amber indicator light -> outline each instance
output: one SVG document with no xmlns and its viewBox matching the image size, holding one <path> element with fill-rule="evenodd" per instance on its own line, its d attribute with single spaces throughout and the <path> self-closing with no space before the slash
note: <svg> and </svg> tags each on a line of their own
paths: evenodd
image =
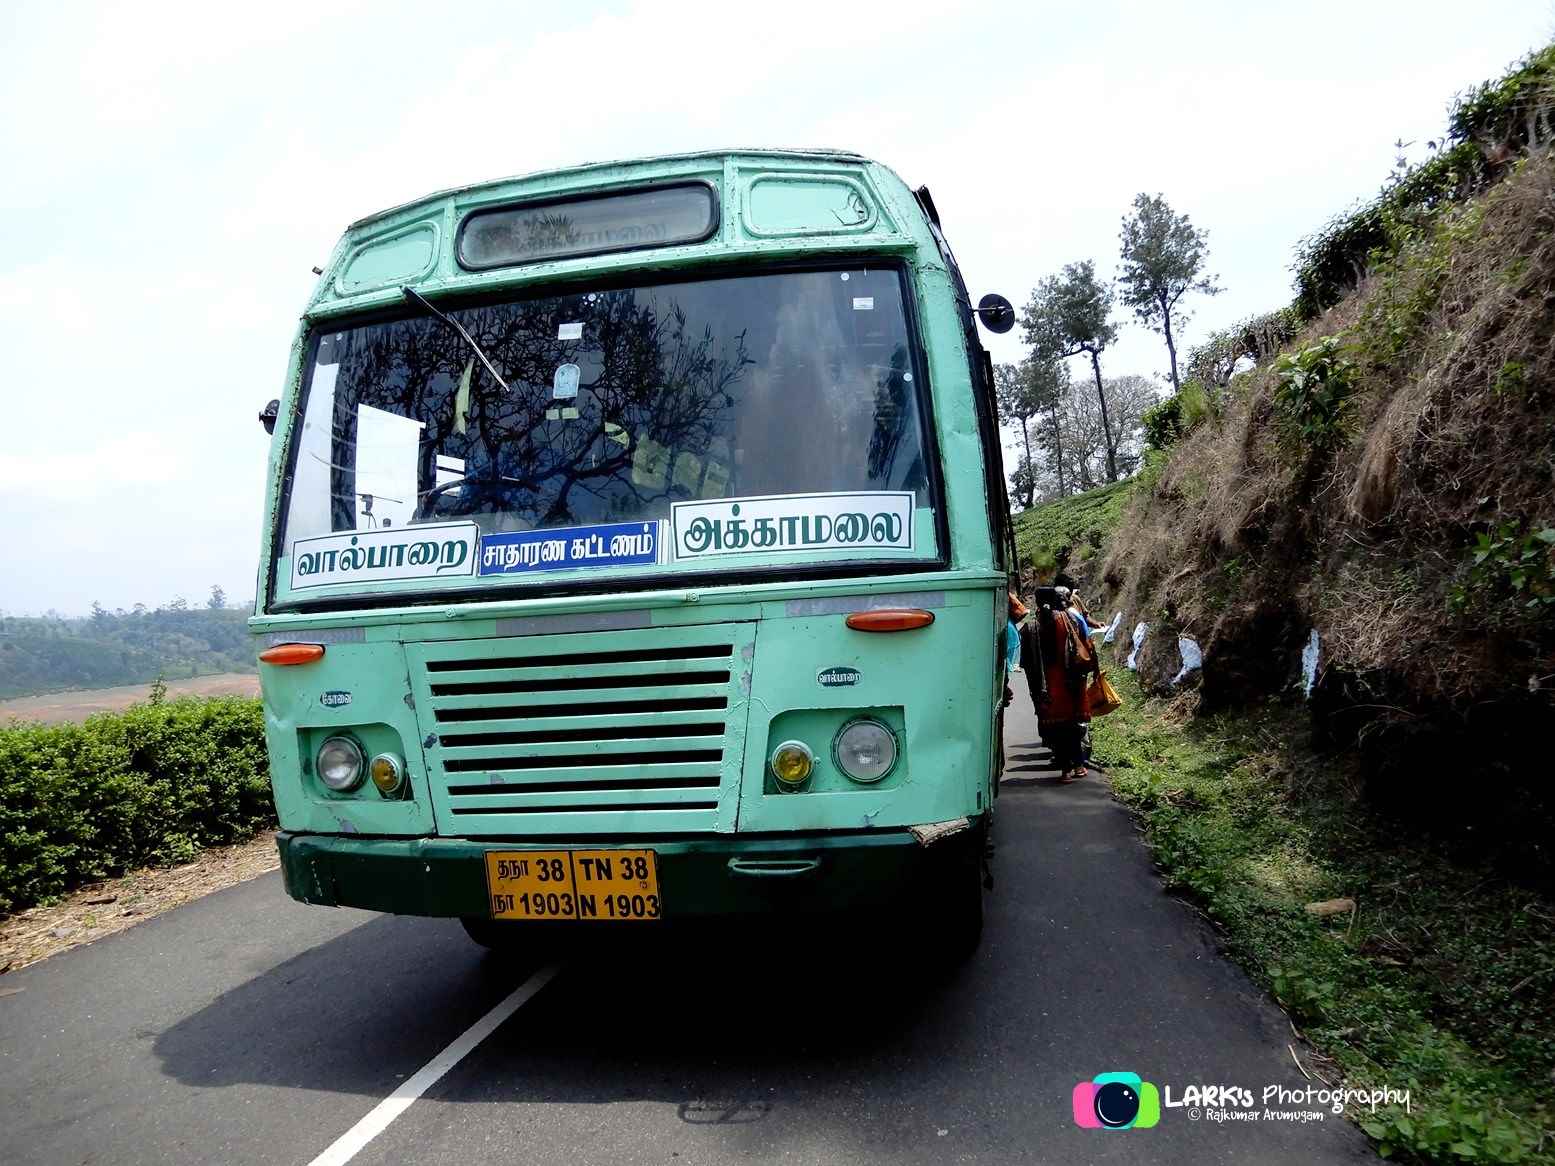
<svg viewBox="0 0 1555 1166">
<path fill-rule="evenodd" d="M 279 665 L 296 665 L 310 663 L 322 658 L 325 653 L 325 648 L 322 644 L 304 643 L 286 643 L 269 648 L 260 653 L 259 660 L 264 663 Z"/>
<path fill-rule="evenodd" d="M 891 632 L 911 630 L 927 626 L 933 622 L 935 617 L 931 611 L 920 609 L 877 609 L 849 614 L 845 622 L 849 628 L 867 632 Z"/>
</svg>

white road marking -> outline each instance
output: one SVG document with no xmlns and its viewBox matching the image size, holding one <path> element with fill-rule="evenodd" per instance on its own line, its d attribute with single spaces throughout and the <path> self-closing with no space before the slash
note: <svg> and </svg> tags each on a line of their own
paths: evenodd
<svg viewBox="0 0 1555 1166">
<path fill-rule="evenodd" d="M 343 1166 L 385 1129 L 416 1100 L 524 1004 L 541 990 L 560 971 L 560 965 L 552 964 L 538 970 L 380 1103 L 311 1162 L 309 1166 Z"/>
</svg>

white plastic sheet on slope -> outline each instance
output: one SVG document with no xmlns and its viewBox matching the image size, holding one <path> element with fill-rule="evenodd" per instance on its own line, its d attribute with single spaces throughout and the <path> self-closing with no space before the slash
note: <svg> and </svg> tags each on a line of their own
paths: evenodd
<svg viewBox="0 0 1555 1166">
<path fill-rule="evenodd" d="M 1203 659 L 1202 652 L 1198 644 L 1191 637 L 1179 636 L 1178 645 L 1182 663 L 1178 672 L 1173 678 L 1170 684 L 1175 685 L 1179 683 L 1191 672 L 1202 668 Z"/>
<path fill-rule="evenodd" d="M 1102 639 L 1103 643 L 1109 644 L 1114 641 L 1117 630 L 1123 618 L 1123 611 L 1118 611 L 1114 616 L 1107 628 Z"/>
<path fill-rule="evenodd" d="M 1311 632 L 1309 639 L 1302 652 L 1302 678 L 1304 695 L 1309 698 L 1315 683 L 1320 657 L 1320 640 L 1318 631 L 1315 627 Z"/>
<path fill-rule="evenodd" d="M 1148 627 L 1148 623 L 1140 622 L 1135 625 L 1132 637 L 1132 650 L 1126 661 L 1126 666 L 1131 670 L 1137 670 L 1137 659 L 1139 651 L 1145 640 Z"/>
</svg>

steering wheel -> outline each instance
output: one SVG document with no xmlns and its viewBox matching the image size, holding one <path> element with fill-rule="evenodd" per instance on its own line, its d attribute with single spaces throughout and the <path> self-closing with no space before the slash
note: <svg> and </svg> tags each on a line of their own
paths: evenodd
<svg viewBox="0 0 1555 1166">
<path fill-rule="evenodd" d="M 412 521 L 426 521 L 433 518 L 440 502 L 449 491 L 472 487 L 470 497 L 457 499 L 459 503 L 471 503 L 466 509 L 453 508 L 446 516 L 453 517 L 474 512 L 476 502 L 494 493 L 509 492 L 518 488 L 518 484 L 495 479 L 459 477 L 437 485 L 424 496 Z"/>
</svg>

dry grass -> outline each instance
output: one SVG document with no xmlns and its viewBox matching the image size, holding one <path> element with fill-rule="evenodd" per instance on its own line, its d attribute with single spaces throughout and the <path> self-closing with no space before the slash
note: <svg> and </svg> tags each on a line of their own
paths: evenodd
<svg viewBox="0 0 1555 1166">
<path fill-rule="evenodd" d="M 1179 443 L 1149 491 L 1136 498 L 1111 542 L 1101 572 L 1116 605 L 1162 632 L 1142 674 L 1157 685 L 1177 668 L 1170 633 L 1191 633 L 1215 662 L 1204 681 L 1229 695 L 1274 689 L 1293 677 L 1296 655 L 1310 627 L 1321 631 L 1326 668 L 1374 678 L 1400 701 L 1459 705 L 1494 698 L 1526 676 L 1555 674 L 1555 635 L 1506 606 L 1476 605 L 1450 616 L 1448 596 L 1463 583 L 1475 532 L 1505 522 L 1555 524 L 1555 158 L 1537 155 L 1472 206 L 1434 224 L 1396 263 L 1380 271 L 1293 341 L 1293 351 L 1335 333 L 1351 341 L 1359 378 L 1345 440 L 1332 455 L 1292 447 L 1277 422 L 1274 373 L 1266 367 L 1235 379 L 1216 416 Z"/>
<path fill-rule="evenodd" d="M 19 969 L 68 949 L 110 935 L 205 895 L 279 868 L 274 831 L 268 831 L 242 844 L 206 850 L 192 863 L 170 868 L 148 868 L 84 887 L 54 905 L 35 907 L 0 919 L 0 973 Z"/>
</svg>

